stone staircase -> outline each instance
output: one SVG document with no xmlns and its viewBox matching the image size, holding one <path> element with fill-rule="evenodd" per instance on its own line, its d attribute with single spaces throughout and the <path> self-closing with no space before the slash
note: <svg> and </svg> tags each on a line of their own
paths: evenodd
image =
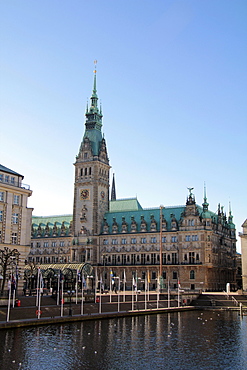
<svg viewBox="0 0 247 370">
<path fill-rule="evenodd" d="M 192 305 L 196 307 L 206 307 L 225 308 L 234 309 L 238 308 L 240 303 L 242 303 L 243 308 L 247 310 L 247 297 L 246 295 L 226 294 L 221 293 L 217 294 L 218 293 L 212 294 L 213 293 L 207 294 L 208 293 L 203 293 L 196 299 L 191 302 L 191 306 Z"/>
</svg>

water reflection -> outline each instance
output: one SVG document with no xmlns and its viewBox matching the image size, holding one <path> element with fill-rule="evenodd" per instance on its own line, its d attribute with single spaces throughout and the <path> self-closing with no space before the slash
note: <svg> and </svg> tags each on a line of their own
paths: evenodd
<svg viewBox="0 0 247 370">
<path fill-rule="evenodd" d="M 9 330 L 0 332 L 0 367 L 8 370 L 17 369 L 39 370 L 46 369 L 72 370 L 85 369 L 174 369 L 235 369 L 239 370 L 246 369 L 247 357 L 247 316 L 240 318 L 236 312 L 216 312 L 211 311 L 201 312 L 190 312 L 131 317 L 126 318 L 47 326 L 43 327 Z"/>
</svg>

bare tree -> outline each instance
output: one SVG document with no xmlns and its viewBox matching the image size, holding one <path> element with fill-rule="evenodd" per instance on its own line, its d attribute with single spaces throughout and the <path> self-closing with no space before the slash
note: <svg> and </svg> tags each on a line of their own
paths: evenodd
<svg viewBox="0 0 247 370">
<path fill-rule="evenodd" d="M 11 250 L 10 248 L 6 247 L 3 248 L 5 249 L 0 249 L 0 266 L 2 270 L 2 277 L 3 275 L 1 290 L 1 295 L 3 295 L 5 283 L 7 278 L 7 274 L 11 272 L 12 271 L 14 266 L 18 266 L 19 259 L 19 255 L 20 255 L 19 251 L 16 249 Z"/>
</svg>

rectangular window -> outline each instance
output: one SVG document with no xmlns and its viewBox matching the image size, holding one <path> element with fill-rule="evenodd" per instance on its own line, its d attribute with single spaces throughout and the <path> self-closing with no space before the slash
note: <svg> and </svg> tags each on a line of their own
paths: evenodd
<svg viewBox="0 0 247 370">
<path fill-rule="evenodd" d="M 136 263 L 136 255 L 135 254 L 131 254 L 131 264 L 135 265 Z"/>
<path fill-rule="evenodd" d="M 8 183 L 9 181 L 9 176 L 7 175 L 5 175 L 5 182 Z"/>
<path fill-rule="evenodd" d="M 3 220 L 3 211 L 0 211 L 0 222 L 4 221 Z"/>
<path fill-rule="evenodd" d="M 19 205 L 19 195 L 14 195 L 14 202 L 12 202 L 16 205 Z"/>
<path fill-rule="evenodd" d="M 172 253 L 172 264 L 177 264 L 177 253 Z"/>
<path fill-rule="evenodd" d="M 192 241 L 198 241 L 198 235 L 192 235 Z"/>
<path fill-rule="evenodd" d="M 156 258 L 156 256 L 153 252 L 151 255 L 151 264 L 155 264 L 156 260 L 155 256 Z"/>
<path fill-rule="evenodd" d="M 125 265 L 126 263 L 126 254 L 123 254 L 122 257 L 122 264 Z"/>
<path fill-rule="evenodd" d="M 185 240 L 187 242 L 191 241 L 190 240 L 190 235 L 186 235 Z"/>
<path fill-rule="evenodd" d="M 116 265 L 116 255 L 114 255 L 116 254 L 112 255 L 112 265 Z"/>
<path fill-rule="evenodd" d="M 194 264 L 195 262 L 195 253 L 193 252 L 189 252 L 189 262 L 190 264 Z"/>
<path fill-rule="evenodd" d="M 145 265 L 146 261 L 146 254 L 141 254 L 141 264 L 144 265 Z"/>
<path fill-rule="evenodd" d="M 124 237 L 121 242 L 123 244 L 127 244 L 127 241 Z"/>
<path fill-rule="evenodd" d="M 1 191 L 0 194 L 0 201 L 4 201 L 4 192 Z"/>
<path fill-rule="evenodd" d="M 146 243 L 146 238 L 141 238 L 141 243 L 144 244 Z"/>
<path fill-rule="evenodd" d="M 17 244 L 17 233 L 12 233 L 12 244 Z"/>
<path fill-rule="evenodd" d="M 156 243 L 156 237 L 151 237 L 151 243 Z"/>
<path fill-rule="evenodd" d="M 177 279 L 177 271 L 173 271 L 173 279 Z"/>
<path fill-rule="evenodd" d="M 103 245 L 108 245 L 108 239 L 103 239 Z"/>
<path fill-rule="evenodd" d="M 136 244 L 136 238 L 132 238 L 131 240 L 131 244 Z"/>
<path fill-rule="evenodd" d="M 11 177 L 11 184 L 14 185 L 15 183 L 15 178 L 13 177 Z"/>
<path fill-rule="evenodd" d="M 52 243 L 52 247 L 56 247 L 56 242 L 54 240 Z"/>
<path fill-rule="evenodd" d="M 60 247 L 64 247 L 65 246 L 64 241 L 60 241 Z"/>
<path fill-rule="evenodd" d="M 152 271 L 151 278 L 151 279 L 155 280 L 153 279 L 156 279 L 156 272 L 154 271 Z"/>
<path fill-rule="evenodd" d="M 0 174 L 0 182 L 3 182 L 3 174 Z"/>
<path fill-rule="evenodd" d="M 44 242 L 44 246 L 46 249 L 49 245 L 48 244 L 48 242 Z"/>
<path fill-rule="evenodd" d="M 166 237 L 162 237 L 162 243 L 166 243 Z"/>
<path fill-rule="evenodd" d="M 172 236 L 171 238 L 171 242 L 177 242 L 177 236 Z"/>
<path fill-rule="evenodd" d="M 166 279 L 166 271 L 163 271 L 162 274 L 163 279 Z"/>
<path fill-rule="evenodd" d="M 112 243 L 113 245 L 117 245 L 118 243 L 117 244 L 117 239 L 112 239 Z"/>
<path fill-rule="evenodd" d="M 14 224 L 18 224 L 18 214 L 17 213 L 13 213 L 12 218 L 13 225 Z"/>
</svg>

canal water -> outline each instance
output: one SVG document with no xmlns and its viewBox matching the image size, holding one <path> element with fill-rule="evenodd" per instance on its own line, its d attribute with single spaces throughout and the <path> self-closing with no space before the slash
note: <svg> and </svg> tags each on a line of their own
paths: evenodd
<svg viewBox="0 0 247 370">
<path fill-rule="evenodd" d="M 152 315 L 111 319 L 35 327 L 6 330 L 0 330 L 0 369 L 57 370 L 102 369 L 110 370 L 169 369 L 189 370 L 196 369 L 221 369 L 242 370 L 247 369 L 247 316 L 240 317 L 237 312 L 223 311 L 194 311 L 188 312 Z"/>
</svg>

